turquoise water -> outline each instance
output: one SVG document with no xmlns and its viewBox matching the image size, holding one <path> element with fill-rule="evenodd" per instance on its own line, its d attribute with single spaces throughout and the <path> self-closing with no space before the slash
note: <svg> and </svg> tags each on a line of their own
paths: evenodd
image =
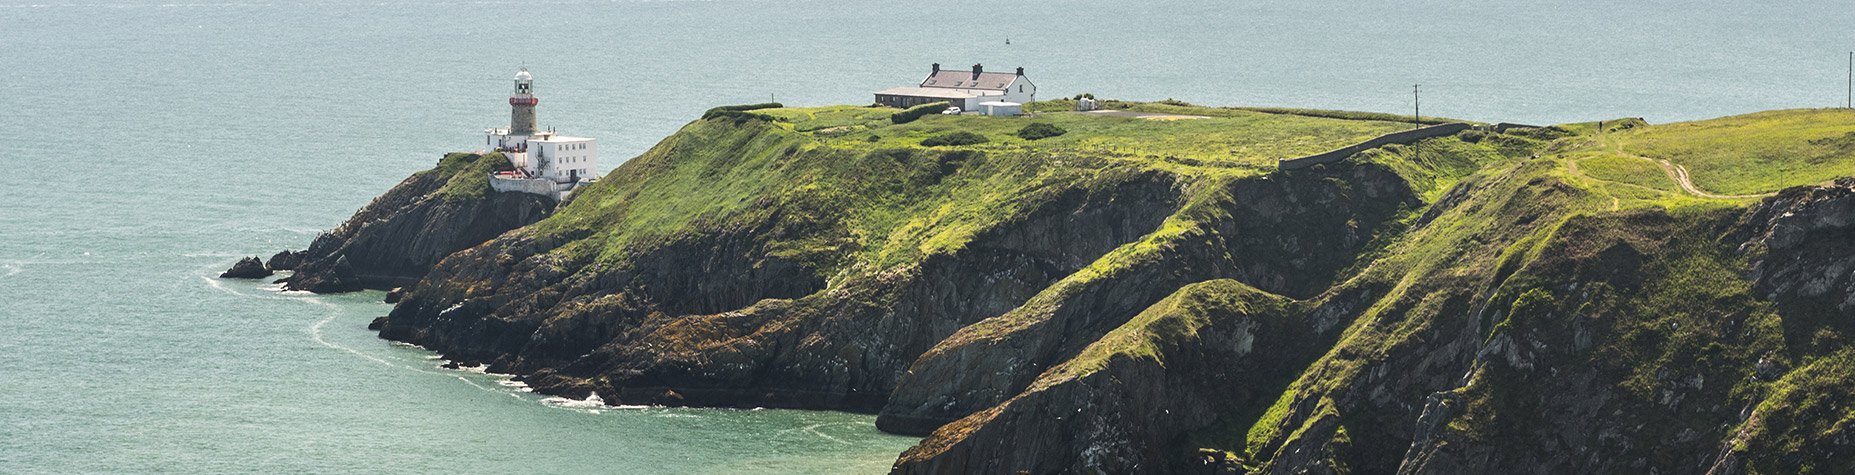
<svg viewBox="0 0 1855 475">
<path fill-rule="evenodd" d="M 834 1 L 248 2 L 0 0 L 0 217 L 0 472 L 507 472 L 511 471 L 665 473 L 880 472 L 914 439 L 879 434 L 868 416 L 819 412 L 579 408 L 550 403 L 488 375 L 440 369 L 426 352 L 377 340 L 363 326 L 388 310 L 375 293 L 328 296 L 286 295 L 259 283 L 213 278 L 237 257 L 301 246 L 412 171 L 428 167 L 444 152 L 476 147 L 482 128 L 506 123 L 508 78 L 523 63 L 536 71 L 542 124 L 603 140 L 607 167 L 637 153 L 712 105 L 777 99 L 792 104 L 863 103 L 871 91 L 916 80 L 931 62 L 1026 68 L 1048 96 L 1090 92 L 1109 97 L 1403 112 L 1410 107 L 1409 84 L 1423 82 L 1425 114 L 1484 120 L 1559 122 L 1639 115 L 1660 123 L 1776 108 L 1830 106 L 1842 102 L 1854 2 L 1743 4 L 1536 2 L 1496 7 L 1462 2 L 840 2 Z"/>
</svg>

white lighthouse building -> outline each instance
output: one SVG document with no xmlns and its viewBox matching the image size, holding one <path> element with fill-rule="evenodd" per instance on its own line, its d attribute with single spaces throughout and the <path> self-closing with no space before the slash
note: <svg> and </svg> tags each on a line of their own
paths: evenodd
<svg viewBox="0 0 1855 475">
<path fill-rule="evenodd" d="M 578 187 L 598 179 L 597 165 L 598 145 L 596 139 L 558 135 L 551 130 L 538 130 L 535 109 L 540 99 L 534 94 L 532 74 L 523 68 L 514 78 L 514 89 L 508 100 L 511 107 L 511 120 L 509 128 L 493 128 L 486 130 L 486 147 L 490 150 L 503 153 L 514 166 L 513 170 L 491 175 L 491 188 L 501 192 L 524 192 L 547 195 L 560 200 Z"/>
</svg>

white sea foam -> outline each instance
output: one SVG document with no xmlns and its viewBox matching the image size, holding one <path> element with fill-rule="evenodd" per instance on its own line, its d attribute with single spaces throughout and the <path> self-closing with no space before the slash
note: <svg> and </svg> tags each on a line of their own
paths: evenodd
<svg viewBox="0 0 1855 475">
<path fill-rule="evenodd" d="M 436 368 L 423 368 L 400 361 L 393 357 L 376 355 L 331 341 L 325 336 L 325 327 L 344 314 L 339 306 L 321 299 L 311 292 L 282 290 L 280 285 L 266 285 L 252 286 L 268 295 L 242 291 L 223 280 L 215 278 L 211 272 L 221 264 L 216 262 L 201 268 L 199 277 L 214 289 L 234 295 L 259 299 L 292 300 L 322 307 L 327 310 L 327 316 L 311 324 L 307 331 L 313 342 L 321 346 L 343 352 L 381 365 L 421 373 L 450 376 L 473 387 L 522 399 L 524 393 L 533 393 L 534 389 L 524 382 L 515 380 L 513 375 L 490 372 L 487 365 L 481 364 L 456 368 L 456 372 Z M 602 397 L 595 393 L 581 400 L 558 397 L 546 397 L 538 401 L 546 406 L 578 410 L 597 415 L 606 409 L 641 410 L 656 407 L 644 405 L 607 406 Z M 426 361 L 444 361 L 443 357 L 420 345 L 392 340 L 388 345 L 410 347 L 429 353 L 421 358 Z M 17 273 L 15 264 L 0 264 L 0 277 Z M 494 384 L 485 384 L 473 375 L 488 376 Z M 696 417 L 691 414 L 671 417 Z M 461 303 L 453 306 L 450 310 L 462 307 Z"/>
<path fill-rule="evenodd" d="M 413 348 L 424 351 L 432 351 L 420 345 L 412 343 L 400 341 L 388 341 L 388 344 L 394 346 L 401 346 Z M 442 355 L 433 354 L 428 356 L 428 359 L 442 359 Z"/>
<path fill-rule="evenodd" d="M 603 409 L 608 407 L 603 399 L 596 392 L 592 392 L 586 399 L 580 400 L 556 396 L 544 398 L 541 402 L 547 406 L 571 409 Z"/>
<path fill-rule="evenodd" d="M 846 440 L 823 433 L 817 429 L 827 426 L 842 425 L 835 423 L 819 423 L 801 427 L 780 430 L 775 433 L 784 434 L 796 432 L 804 432 L 813 435 L 835 442 L 843 444 L 851 444 Z"/>
</svg>

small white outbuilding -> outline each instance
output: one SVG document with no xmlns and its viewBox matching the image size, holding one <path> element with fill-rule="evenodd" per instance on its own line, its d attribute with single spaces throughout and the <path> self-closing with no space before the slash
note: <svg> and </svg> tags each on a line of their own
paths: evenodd
<svg viewBox="0 0 1855 475">
<path fill-rule="evenodd" d="M 1014 102 L 992 101 L 980 103 L 981 109 L 981 113 L 988 116 L 1014 116 L 1022 114 L 1022 104 Z"/>
</svg>

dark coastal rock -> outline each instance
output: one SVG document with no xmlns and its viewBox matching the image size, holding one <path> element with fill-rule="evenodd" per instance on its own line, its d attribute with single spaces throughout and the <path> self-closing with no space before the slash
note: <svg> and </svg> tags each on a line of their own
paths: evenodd
<svg viewBox="0 0 1855 475">
<path fill-rule="evenodd" d="M 1175 441 L 1182 434 L 1216 425 L 1218 415 L 1272 396 L 1275 382 L 1299 368 L 1314 350 L 1303 343 L 1314 337 L 1311 321 L 1292 317 L 1288 299 L 1254 289 L 1233 280 L 1220 279 L 1187 286 L 1144 311 L 1130 322 L 1088 349 L 1091 356 L 1054 367 L 1027 390 L 1005 402 L 939 428 L 928 440 L 904 453 L 895 466 L 895 473 L 1182 473 L 1203 469 L 1207 461 L 1191 455 Z"/>
<path fill-rule="evenodd" d="M 1791 314 L 1816 316 L 1822 318 L 1844 318 L 1855 313 L 1855 178 L 1844 178 L 1829 186 L 1791 188 L 1749 210 L 1734 235 L 1743 241 L 1739 251 L 1753 257 L 1751 277 L 1758 295 L 1786 305 Z"/>
<path fill-rule="evenodd" d="M 293 270 L 300 266 L 306 256 L 305 251 L 297 251 L 285 250 L 275 254 L 266 262 L 266 266 L 274 271 Z"/>
<path fill-rule="evenodd" d="M 306 250 L 282 252 L 272 258 L 295 269 L 295 274 L 283 280 L 286 289 L 330 293 L 370 289 L 389 289 L 414 283 L 437 263 L 450 254 L 486 241 L 502 233 L 540 220 L 551 212 L 555 204 L 549 197 L 524 193 L 500 193 L 488 190 L 487 173 L 496 167 L 508 164 L 500 155 L 451 154 L 437 168 L 415 174 L 378 197 L 337 228 L 318 236 Z"/>
<path fill-rule="evenodd" d="M 388 291 L 384 297 L 383 301 L 390 304 L 397 303 L 404 297 L 405 291 L 404 287 L 396 287 L 389 291 Z"/>
<path fill-rule="evenodd" d="M 386 317 L 382 316 L 383 317 L 377 317 L 369 322 L 367 329 L 376 331 L 380 330 L 383 326 L 385 322 Z"/>
<path fill-rule="evenodd" d="M 362 290 L 366 288 L 362 280 L 356 273 L 345 255 L 337 254 L 327 259 L 317 260 L 298 269 L 295 274 L 282 281 L 286 290 L 308 291 L 318 293 L 336 293 Z"/>
<path fill-rule="evenodd" d="M 220 274 L 220 278 L 230 278 L 253 279 L 265 277 L 272 275 L 271 270 L 267 269 L 264 264 L 259 258 L 254 256 L 242 259 L 236 263 L 226 271 Z"/>
</svg>

